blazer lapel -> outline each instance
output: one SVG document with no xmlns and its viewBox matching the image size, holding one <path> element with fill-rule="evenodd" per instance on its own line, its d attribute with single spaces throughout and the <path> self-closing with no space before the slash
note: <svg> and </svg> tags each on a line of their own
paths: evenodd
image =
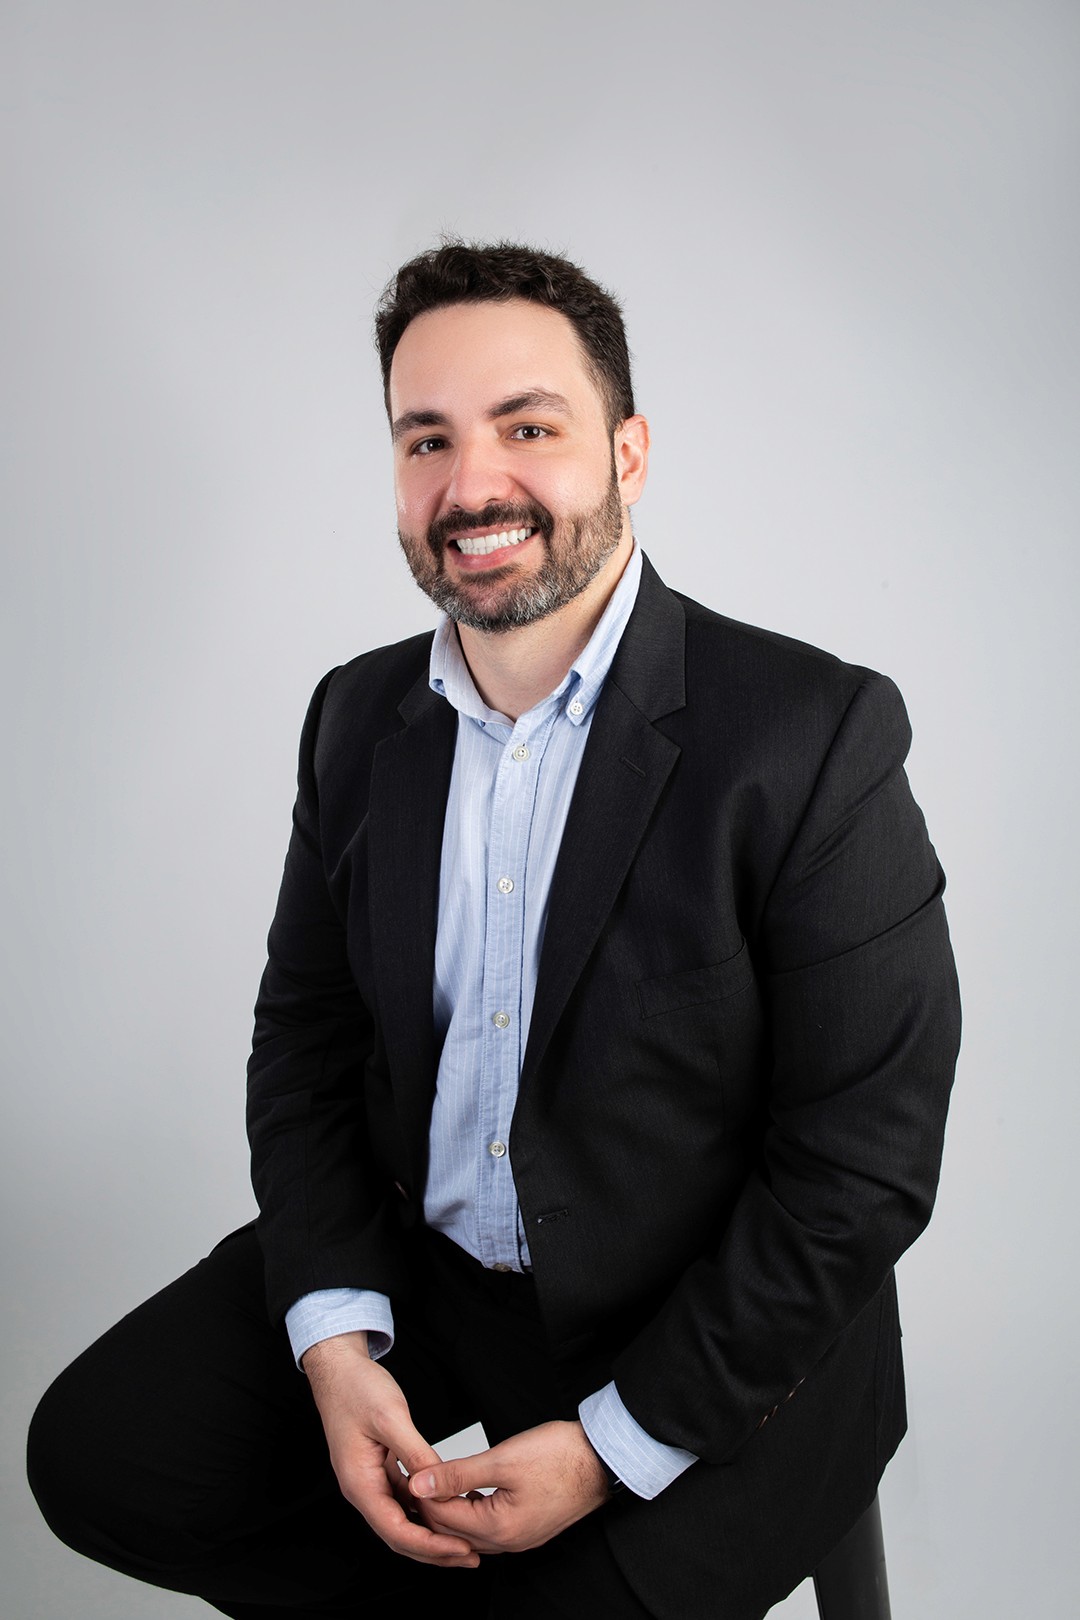
<svg viewBox="0 0 1080 1620">
<path fill-rule="evenodd" d="M 374 752 L 369 810 L 369 918 L 379 1018 L 406 1140 L 414 1152 L 425 1144 L 437 1068 L 432 1006 L 435 944 L 443 825 L 456 743 L 457 716 L 453 708 L 429 689 L 426 670 L 400 706 L 406 728 L 382 740 Z"/>
<path fill-rule="evenodd" d="M 558 1020 L 613 907 L 680 750 L 653 722 L 685 705 L 685 619 L 681 605 L 645 560 L 639 595 L 594 714 L 555 869 L 528 1042 L 520 1081 L 523 1088 L 537 1069 Z"/>
</svg>

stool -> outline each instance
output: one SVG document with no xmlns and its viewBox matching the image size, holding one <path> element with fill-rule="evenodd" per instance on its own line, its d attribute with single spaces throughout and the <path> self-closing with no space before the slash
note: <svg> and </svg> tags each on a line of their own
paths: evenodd
<svg viewBox="0 0 1080 1620">
<path fill-rule="evenodd" d="M 820 1563 L 813 1576 L 817 1604 L 820 1620 L 891 1620 L 879 1501 L 876 1495 L 870 1506 L 834 1550 Z"/>
</svg>

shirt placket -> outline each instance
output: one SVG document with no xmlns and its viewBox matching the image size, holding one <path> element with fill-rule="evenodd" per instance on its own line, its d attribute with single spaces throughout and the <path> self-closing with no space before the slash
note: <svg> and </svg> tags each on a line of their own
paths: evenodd
<svg viewBox="0 0 1080 1620">
<path fill-rule="evenodd" d="M 484 1032 L 479 1101 L 479 1237 L 482 1263 L 493 1269 L 520 1269 L 517 1200 L 510 1163 L 509 1137 L 527 1031 L 523 1027 L 524 920 L 529 845 L 536 807 L 540 765 L 555 714 L 547 705 L 540 713 L 533 712 L 516 722 L 496 770 L 485 872 L 485 944 L 483 968 Z"/>
</svg>

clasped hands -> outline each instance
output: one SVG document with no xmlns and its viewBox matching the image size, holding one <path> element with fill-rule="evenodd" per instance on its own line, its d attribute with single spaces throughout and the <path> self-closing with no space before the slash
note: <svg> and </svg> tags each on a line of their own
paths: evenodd
<svg viewBox="0 0 1080 1620">
<path fill-rule="evenodd" d="M 444 1567 L 477 1567 L 480 1554 L 523 1551 L 542 1544 L 602 1504 L 609 1494 L 605 1474 L 579 1422 L 550 1422 L 518 1434 L 475 1456 L 443 1462 L 413 1424 L 405 1396 L 390 1373 L 369 1358 L 366 1333 L 348 1333 L 313 1345 L 301 1358 L 323 1423 L 333 1467 L 342 1493 L 386 1544 L 403 1556 Z M 492 1495 L 480 1495 L 481 1489 L 494 1487 Z"/>
</svg>

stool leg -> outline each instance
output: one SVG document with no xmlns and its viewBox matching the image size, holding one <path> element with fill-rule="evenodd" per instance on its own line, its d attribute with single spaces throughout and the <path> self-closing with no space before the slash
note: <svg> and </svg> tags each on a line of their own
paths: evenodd
<svg viewBox="0 0 1080 1620">
<path fill-rule="evenodd" d="M 820 1620 L 891 1620 L 891 1615 L 879 1503 L 876 1495 L 871 1505 L 839 1544 L 819 1565 L 813 1576 Z"/>
</svg>

